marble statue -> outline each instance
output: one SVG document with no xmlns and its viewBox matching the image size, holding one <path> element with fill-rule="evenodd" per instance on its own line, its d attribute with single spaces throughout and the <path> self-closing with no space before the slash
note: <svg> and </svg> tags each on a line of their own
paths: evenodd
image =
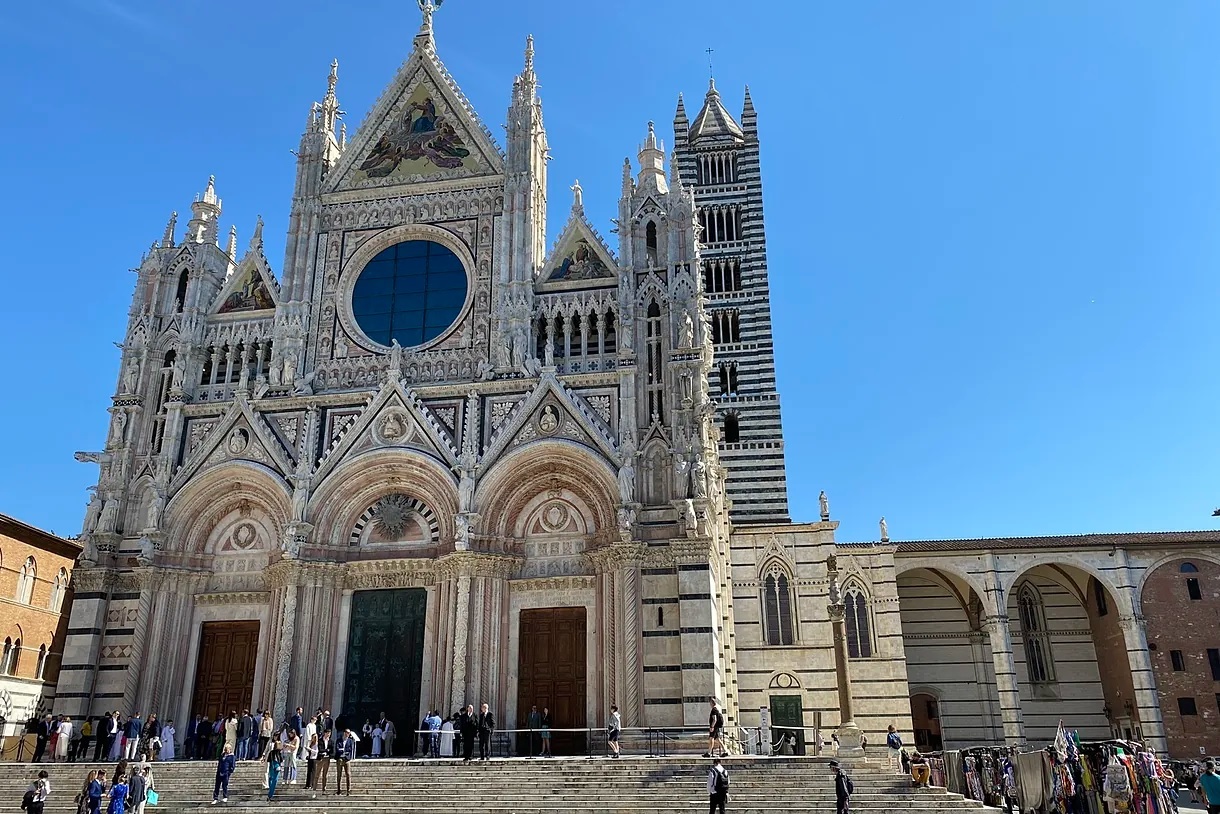
<svg viewBox="0 0 1220 814">
<path fill-rule="evenodd" d="M 95 530 L 103 507 L 103 501 L 97 493 L 96 487 L 89 487 L 92 493 L 91 498 L 87 506 L 82 527 L 82 534 L 88 535 Z"/>
<path fill-rule="evenodd" d="M 885 517 L 883 516 L 879 520 L 880 536 L 881 541 L 889 541 L 888 526 Z"/>
<path fill-rule="evenodd" d="M 120 409 L 115 412 L 112 424 L 112 430 L 110 438 L 110 446 L 121 446 L 125 439 L 126 427 L 128 418 L 125 410 Z"/>
<path fill-rule="evenodd" d="M 696 535 L 698 531 L 698 520 L 693 501 L 688 498 L 683 501 L 683 518 L 685 527 L 685 531 L 688 537 L 692 537 Z"/>
<path fill-rule="evenodd" d="M 146 518 L 146 529 L 158 529 L 165 504 L 165 496 L 163 491 L 159 489 L 154 489 L 152 497 L 148 507 Z"/>
<path fill-rule="evenodd" d="M 138 562 L 142 565 L 149 565 L 154 562 L 156 547 L 154 540 L 148 536 L 144 536 L 139 541 L 139 553 L 137 557 Z"/>
<path fill-rule="evenodd" d="M 686 348 L 692 348 L 694 345 L 694 325 L 689 311 L 684 311 L 682 319 L 681 347 Z"/>
<path fill-rule="evenodd" d="M 391 350 L 388 373 L 391 378 L 396 379 L 401 377 L 402 358 L 403 350 L 396 338 L 392 338 L 391 343 Z"/>
<path fill-rule="evenodd" d="M 476 454 L 472 449 L 466 448 L 458 458 L 455 469 L 459 476 L 458 490 L 459 494 L 459 512 L 468 512 L 472 510 L 475 487 Z"/>
<path fill-rule="evenodd" d="M 124 393 L 135 393 L 138 385 L 139 367 L 137 360 L 131 358 L 126 366 L 124 378 Z"/>
<path fill-rule="evenodd" d="M 97 525 L 96 530 L 101 533 L 113 533 L 117 527 L 119 504 L 118 498 L 109 498 L 104 502 Z"/>
<path fill-rule="evenodd" d="M 824 490 L 820 492 L 818 500 L 820 511 L 820 516 L 823 521 L 828 521 L 830 517 L 828 499 Z"/>
<path fill-rule="evenodd" d="M 694 496 L 697 498 L 706 498 L 708 493 L 707 488 L 707 466 L 702 456 L 698 455 L 691 464 L 691 480 Z"/>
</svg>

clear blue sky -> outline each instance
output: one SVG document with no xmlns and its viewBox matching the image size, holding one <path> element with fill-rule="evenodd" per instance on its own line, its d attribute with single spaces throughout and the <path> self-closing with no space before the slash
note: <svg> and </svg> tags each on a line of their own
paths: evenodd
<svg viewBox="0 0 1220 814">
<path fill-rule="evenodd" d="M 439 54 L 498 138 L 526 34 L 533 33 L 551 146 L 551 239 L 567 213 L 571 180 L 580 177 L 590 217 L 606 235 L 616 210 L 622 158 L 636 149 L 651 118 L 668 140 L 678 91 L 695 111 L 707 85 L 706 47 L 714 47 L 716 80 L 734 114 L 748 82 L 760 117 L 776 341 L 793 516 L 812 520 L 819 488 L 827 491 L 844 540 L 869 539 L 884 513 L 894 539 L 1216 527 L 1209 511 L 1220 502 L 1220 365 L 1220 47 L 1220 5 L 1207 2 L 760 2 L 621 0 L 610 3 L 448 1 L 436 16 Z M 340 59 L 339 98 L 353 131 L 409 51 L 419 17 L 413 1 L 168 3 L 149 0 L 73 0 L 0 6 L 0 61 L 5 129 L 0 204 L 4 292 L 1 298 L 0 511 L 61 533 L 76 533 L 96 467 L 73 462 L 72 451 L 102 447 L 134 274 L 142 253 L 214 174 L 224 203 L 223 234 L 234 221 L 244 249 L 257 213 L 266 219 L 268 255 L 279 272 L 298 141 L 310 103 L 322 95 L 330 59 Z"/>
</svg>

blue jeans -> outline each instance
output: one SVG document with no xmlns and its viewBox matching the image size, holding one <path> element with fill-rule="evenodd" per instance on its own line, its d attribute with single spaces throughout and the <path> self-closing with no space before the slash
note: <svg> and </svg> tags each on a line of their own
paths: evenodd
<svg viewBox="0 0 1220 814">
<path fill-rule="evenodd" d="M 280 767 L 275 764 L 271 764 L 268 771 L 268 798 L 269 800 L 273 798 L 278 782 L 280 774 Z"/>
<path fill-rule="evenodd" d="M 217 773 L 215 779 L 213 798 L 215 800 L 228 797 L 228 788 L 230 775 Z"/>
<path fill-rule="evenodd" d="M 237 740 L 235 756 L 236 760 L 246 760 L 248 755 L 248 737 Z"/>
</svg>

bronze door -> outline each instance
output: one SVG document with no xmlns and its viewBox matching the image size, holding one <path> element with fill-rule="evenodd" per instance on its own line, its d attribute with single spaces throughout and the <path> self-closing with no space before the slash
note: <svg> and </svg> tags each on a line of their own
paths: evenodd
<svg viewBox="0 0 1220 814">
<path fill-rule="evenodd" d="M 586 609 L 577 607 L 523 610 L 520 617 L 519 636 L 518 694 L 517 705 L 518 715 L 517 728 L 527 728 L 530 708 L 536 704 L 540 712 L 549 707 L 552 727 L 557 730 L 568 729 L 582 729 L 587 726 L 586 705 Z M 553 754 L 575 754 L 585 751 L 587 741 L 582 733 L 554 732 L 551 741 Z M 523 751 L 528 748 L 528 742 L 518 738 L 519 748 Z"/>
<path fill-rule="evenodd" d="M 256 621 L 206 622 L 202 623 L 191 714 L 204 714 L 214 721 L 216 716 L 251 707 L 260 623 Z"/>
</svg>

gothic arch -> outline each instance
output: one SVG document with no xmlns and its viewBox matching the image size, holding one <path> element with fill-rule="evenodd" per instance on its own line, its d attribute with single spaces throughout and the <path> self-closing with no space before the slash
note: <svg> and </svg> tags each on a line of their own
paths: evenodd
<svg viewBox="0 0 1220 814">
<path fill-rule="evenodd" d="M 439 462 L 421 450 L 397 447 L 372 450 L 347 459 L 329 473 L 311 497 L 308 516 L 315 529 L 314 537 L 317 544 L 347 547 L 350 543 L 352 532 L 360 520 L 378 500 L 390 494 L 401 493 L 427 507 L 435 522 L 435 539 L 442 544 L 452 540 L 455 532 L 454 517 L 458 510 L 457 484 L 453 475 Z"/>
<path fill-rule="evenodd" d="M 561 439 L 551 439 L 526 444 L 498 460 L 480 480 L 475 495 L 475 504 L 481 513 L 481 525 L 484 533 L 502 537 L 514 536 L 522 514 L 539 504 L 539 497 L 554 493 L 561 496 L 565 491 L 584 506 L 587 534 L 607 533 L 616 527 L 615 512 L 620 499 L 615 471 L 606 460 L 583 445 Z"/>
<path fill-rule="evenodd" d="M 1162 556 L 1148 565 L 1141 567 L 1141 572 L 1137 581 L 1135 593 L 1135 601 L 1141 604 L 1144 590 L 1148 580 L 1154 572 L 1172 562 L 1198 560 L 1206 561 L 1216 565 L 1220 565 L 1220 555 L 1205 552 L 1201 550 L 1185 550 Z M 1138 604 L 1136 610 L 1140 610 Z"/>
<path fill-rule="evenodd" d="M 196 555 L 207 555 L 214 552 L 218 543 L 218 528 L 223 521 L 231 525 L 229 516 L 235 512 L 241 516 L 259 518 L 255 528 L 271 539 L 268 544 L 273 548 L 277 545 L 280 531 L 289 519 L 290 498 L 284 482 L 266 466 L 248 461 L 229 461 L 202 471 L 171 499 L 166 509 L 163 527 L 168 532 L 166 548 Z M 244 545 L 248 531 L 243 529 L 238 541 Z"/>
<path fill-rule="evenodd" d="M 1072 568 L 1096 579 L 1107 591 L 1114 600 L 1121 614 L 1129 614 L 1133 612 L 1130 593 L 1115 585 L 1110 575 L 1078 557 L 1062 553 L 1056 553 L 1036 556 L 1022 562 L 1009 574 L 1000 578 L 1004 596 L 1006 600 L 1023 580 L 1028 580 L 1032 571 L 1042 566 L 1047 566 L 1047 570 L 1055 572 L 1054 576 L 1046 576 L 1071 592 L 1082 604 L 1086 601 L 1082 594 L 1083 588 L 1076 585 L 1064 568 Z"/>
<path fill-rule="evenodd" d="M 986 590 L 978 575 L 958 566 L 953 560 L 930 560 L 925 558 L 909 559 L 895 557 L 895 578 L 917 570 L 924 570 L 941 573 L 960 580 L 968 586 L 977 596 L 981 597 L 985 595 Z M 958 591 L 953 592 L 960 596 Z"/>
<path fill-rule="evenodd" d="M 439 522 L 435 512 L 421 500 L 402 493 L 393 493 L 388 497 L 394 509 L 404 514 L 404 525 L 409 532 L 402 537 L 410 542 L 416 541 L 429 545 L 436 545 L 440 542 Z M 376 542 L 374 535 L 378 532 L 378 525 L 374 520 L 383 509 L 383 501 L 388 498 L 382 498 L 372 504 L 361 514 L 348 537 L 348 546 L 355 546 L 372 541 Z"/>
</svg>

